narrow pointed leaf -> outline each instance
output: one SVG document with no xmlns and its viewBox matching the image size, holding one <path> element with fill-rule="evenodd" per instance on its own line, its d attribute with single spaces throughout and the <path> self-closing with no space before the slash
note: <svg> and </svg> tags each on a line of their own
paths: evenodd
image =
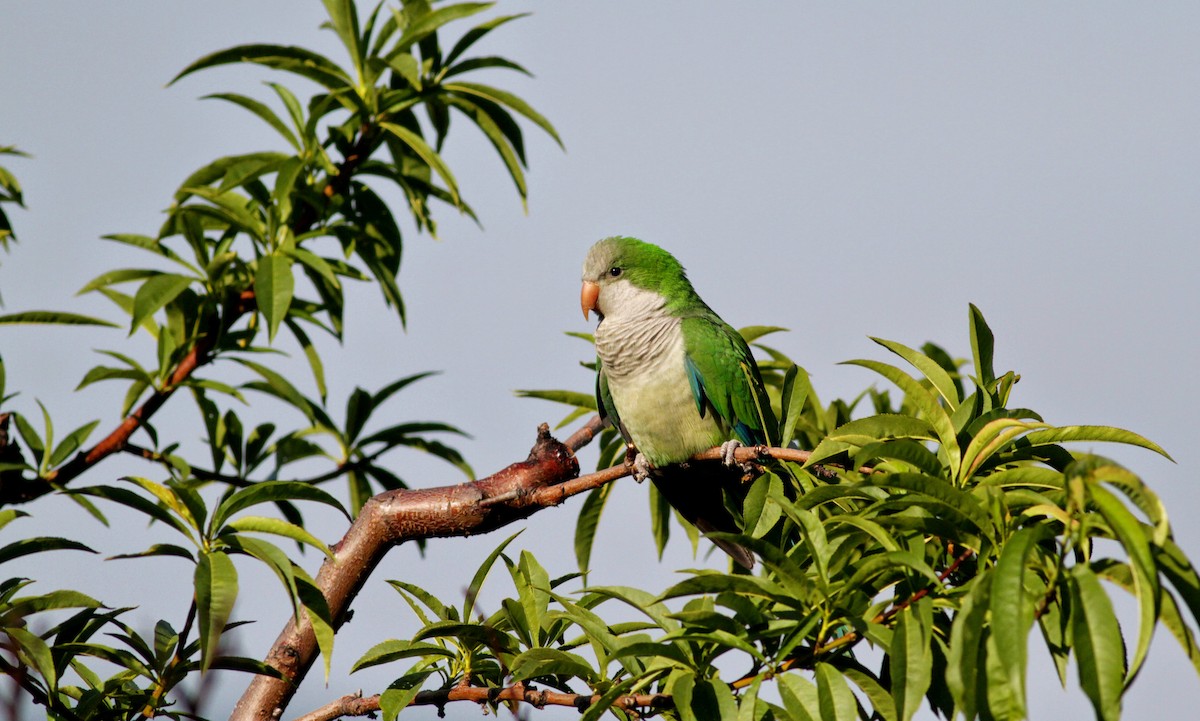
<svg viewBox="0 0 1200 721">
<path fill-rule="evenodd" d="M 507 107 L 524 116 L 552 137 L 559 146 L 564 147 L 561 139 L 551 123 L 522 99 L 511 93 L 489 86 L 466 82 L 446 83 L 444 87 L 447 91 L 470 95 L 474 95 Z"/>
<path fill-rule="evenodd" d="M 353 85 L 352 81 L 338 65 L 321 55 L 301 47 L 264 44 L 250 44 L 233 47 L 204 56 L 186 67 L 167 84 L 173 84 L 182 78 L 199 70 L 225 64 L 254 63 L 300 75 L 314 81 L 330 90 L 339 90 Z"/>
<path fill-rule="evenodd" d="M 237 572 L 232 562 L 225 553 L 218 551 L 201 553 L 194 575 L 194 579 L 201 652 L 201 668 L 204 672 L 210 667 L 218 649 L 221 635 L 232 611 L 238 592 Z"/>
<path fill-rule="evenodd" d="M 907 361 L 923 374 L 931 383 L 948 406 L 953 411 L 957 408 L 960 402 L 958 387 L 948 372 L 939 364 L 935 360 L 920 352 L 896 342 L 873 337 L 870 339 L 883 346 Z"/>
<path fill-rule="evenodd" d="M 254 283 L 255 299 L 258 307 L 267 321 L 269 340 L 273 341 L 281 322 L 286 318 L 294 294 L 294 278 L 292 272 L 292 263 L 289 258 L 279 255 L 269 255 L 259 259 Z"/>
<path fill-rule="evenodd" d="M 139 324 L 179 296 L 191 283 L 193 279 L 186 276 L 165 273 L 153 277 L 144 282 L 139 288 L 134 297 L 130 326 L 130 336 L 135 331 Z"/>
<path fill-rule="evenodd" d="M 1116 721 L 1120 718 L 1121 704 L 1125 676 L 1124 651 L 1120 628 L 1111 603 L 1095 573 L 1086 565 L 1080 564 L 1071 568 L 1071 623 L 1080 684 L 1094 707 L 1097 718 L 1103 721 Z"/>
<path fill-rule="evenodd" d="M 1043 527 L 1028 527 L 1018 531 L 1008 540 L 996 565 L 991 585 L 990 611 L 993 636 L 1004 641 L 996 645 L 998 660 L 1019 709 L 1025 709 L 1025 689 L 1028 637 L 1033 621 L 1033 600 L 1026 591 L 1025 582 L 1026 567 L 1037 543 L 1045 534 Z"/>
<path fill-rule="evenodd" d="M 121 327 L 107 320 L 71 313 L 52 311 L 27 311 L 16 313 L 0 315 L 0 324 L 46 324 L 69 325 L 89 325 L 109 327 Z"/>
<path fill-rule="evenodd" d="M 453 203 L 457 204 L 461 202 L 459 195 L 457 184 L 452 173 L 440 156 L 419 135 L 404 127 L 395 123 L 383 122 L 379 126 L 393 135 L 406 145 L 446 183 L 446 189 L 450 192 Z"/>
<path fill-rule="evenodd" d="M 915 604 L 910 605 L 898 614 L 889 654 L 893 696 L 899 720 L 909 721 L 921 707 L 932 679 L 931 626 L 931 605 L 927 598 Z"/>
<path fill-rule="evenodd" d="M 302 527 L 288 522 L 281 519 L 257 516 L 243 516 L 227 523 L 229 527 L 239 532 L 254 532 L 278 535 L 315 547 L 331 559 L 333 555 L 329 547 Z"/>
<path fill-rule="evenodd" d="M 614 484 L 607 484 L 588 493 L 581 507 L 575 529 L 574 546 L 575 554 L 579 570 L 586 574 L 590 567 L 590 558 L 600 517 L 603 511 Z"/>
</svg>

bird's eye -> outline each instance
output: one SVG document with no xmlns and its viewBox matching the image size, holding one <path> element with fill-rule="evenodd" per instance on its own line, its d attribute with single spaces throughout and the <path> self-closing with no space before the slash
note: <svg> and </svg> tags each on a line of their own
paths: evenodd
<svg viewBox="0 0 1200 721">
<path fill-rule="evenodd" d="M 614 277 L 619 277 L 623 270 L 619 267 L 613 266 L 615 267 L 610 268 L 609 272 L 610 276 Z"/>
</svg>

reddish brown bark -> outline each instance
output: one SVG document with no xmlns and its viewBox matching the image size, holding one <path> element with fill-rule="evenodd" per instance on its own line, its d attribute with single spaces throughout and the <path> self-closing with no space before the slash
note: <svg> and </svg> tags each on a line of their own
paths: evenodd
<svg viewBox="0 0 1200 721">
<path fill-rule="evenodd" d="M 537 441 L 528 458 L 476 482 L 434 488 L 397 490 L 379 494 L 366 503 L 343 539 L 334 547 L 335 557 L 324 562 L 315 580 L 326 598 L 335 630 L 344 622 L 349 606 L 383 556 L 392 547 L 404 541 L 485 533 L 525 517 L 545 507 L 558 504 L 571 495 L 587 489 L 577 485 L 572 494 L 558 487 L 578 477 L 579 467 L 574 451 L 591 440 L 602 424 L 597 417 L 565 444 L 552 438 L 547 425 L 540 426 Z M 283 679 L 257 675 L 235 708 L 231 718 L 259 721 L 273 720 L 287 704 L 320 652 L 306 616 L 299 624 L 290 619 L 264 661 L 281 672 Z M 622 470 L 611 478 L 626 474 Z"/>
</svg>

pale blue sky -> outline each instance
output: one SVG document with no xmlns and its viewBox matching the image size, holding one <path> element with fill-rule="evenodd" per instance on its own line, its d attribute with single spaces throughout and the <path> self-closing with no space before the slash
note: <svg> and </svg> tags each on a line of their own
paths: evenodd
<svg viewBox="0 0 1200 721">
<path fill-rule="evenodd" d="M 347 344 L 326 351 L 336 409 L 356 383 L 372 389 L 409 372 L 441 368 L 446 374 L 407 390 L 389 409 L 397 419 L 436 419 L 458 424 L 475 437 L 459 445 L 481 475 L 524 457 L 540 421 L 560 418 L 558 407 L 512 397 L 513 388 L 589 388 L 585 345 L 561 333 L 590 330 L 577 309 L 579 265 L 590 242 L 613 233 L 638 235 L 676 252 L 704 298 L 733 325 L 774 324 L 793 329 L 773 342 L 807 368 L 824 399 L 857 393 L 876 379 L 840 360 L 887 357 L 868 334 L 916 345 L 931 340 L 967 355 L 966 304 L 979 304 L 997 336 L 997 366 L 1021 373 L 1014 400 L 1057 424 L 1099 423 L 1131 428 L 1162 444 L 1179 462 L 1173 465 L 1146 452 L 1096 446 L 1140 473 L 1166 501 L 1183 548 L 1200 555 L 1198 449 L 1192 411 L 1200 400 L 1196 376 L 1200 206 L 1200 7 L 1190 3 L 992 4 L 506 2 L 499 9 L 535 13 L 493 34 L 481 50 L 515 58 L 538 76 L 492 78 L 522 95 L 557 124 L 568 152 L 530 130 L 530 213 L 524 216 L 497 158 L 464 122 L 453 130 L 446 154 L 485 229 L 442 212 L 440 243 L 408 231 L 401 285 L 411 313 L 406 333 L 369 290 L 352 293 Z M 0 11 L 0 144 L 16 144 L 36 157 L 7 162 L 25 184 L 29 211 L 12 213 L 21 244 L 0 260 L 0 290 L 7 312 L 44 307 L 118 316 L 75 290 L 100 271 L 144 260 L 97 238 L 111 232 L 154 233 L 175 186 L 194 168 L 218 155 L 280 147 L 264 126 L 241 110 L 197 97 L 222 90 L 267 97 L 268 72 L 221 69 L 162 88 L 179 69 L 206 52 L 244 42 L 269 41 L 312 46 L 341 58 L 318 2 L 8 3 Z M 361 649 L 411 628 L 411 615 L 382 581 L 401 577 L 453 598 L 500 536 L 434 542 L 425 561 L 408 548 L 394 550 L 357 604 L 354 622 L 343 631 L 330 688 L 312 678 L 290 710 L 295 715 L 358 687 L 375 690 L 385 676 L 344 676 Z M 97 358 L 87 349 L 126 347 L 121 331 L 9 329 L 0 332 L 15 408 L 29 414 L 41 398 L 64 430 L 96 417 L 114 423 L 116 387 L 69 392 Z M 182 617 L 188 571 L 179 561 L 105 563 L 62 552 L 29 567 L 45 587 L 75 584 L 116 605 L 139 604 L 146 620 Z M 595 581 L 663 589 L 692 560 L 677 540 L 661 565 L 651 561 L 643 489 L 624 480 L 598 540 Z M 1186 717 L 1200 700 L 1200 682 L 1164 630 L 1126 704 L 1126 718 Z M 49 499 L 31 506 L 39 532 L 84 536 L 106 555 L 142 549 L 152 534 L 100 530 L 73 507 Z M 260 656 L 278 631 L 283 596 L 268 576 L 242 563 L 245 598 L 237 614 L 262 620 L 239 633 L 247 655 Z M 570 544 L 578 502 L 534 516 L 517 545 L 535 552 L 554 577 L 574 569 Z M 1029 681 L 1035 720 L 1089 716 L 1082 693 L 1063 694 L 1040 650 Z M 452 469 L 397 453 L 392 467 L 415 487 L 458 482 Z M 97 482 L 149 469 L 114 459 L 88 477 Z M 180 397 L 159 422 L 189 424 L 192 411 Z M 491 609 L 508 589 L 500 569 L 481 602 Z M 341 535 L 335 519 L 323 517 L 322 537 Z M 476 708 L 450 708 L 451 718 L 475 718 Z M 249 414 L 281 412 L 261 403 Z"/>
</svg>

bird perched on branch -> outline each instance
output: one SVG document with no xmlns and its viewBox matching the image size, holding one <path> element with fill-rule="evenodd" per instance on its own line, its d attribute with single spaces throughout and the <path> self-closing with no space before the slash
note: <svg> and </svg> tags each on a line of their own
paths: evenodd
<svg viewBox="0 0 1200 721">
<path fill-rule="evenodd" d="M 733 450 L 739 445 L 770 444 L 776 435 L 776 424 L 758 367 L 745 340 L 700 299 L 677 259 L 656 245 L 627 237 L 612 237 L 599 241 L 590 248 L 583 266 L 581 300 L 585 320 L 591 311 L 600 318 L 595 337 L 598 358 L 597 399 L 601 416 L 611 420 L 627 443 L 636 448 L 635 478 L 649 477 L 669 503 L 702 532 L 738 533 L 740 528 L 723 501 L 726 489 L 739 500 L 742 471 L 733 464 Z M 755 565 L 753 555 L 744 547 L 721 538 L 712 540 L 747 570 Z M 678 466 L 696 453 L 720 445 L 725 464 L 693 464 L 688 468 Z"/>
</svg>

